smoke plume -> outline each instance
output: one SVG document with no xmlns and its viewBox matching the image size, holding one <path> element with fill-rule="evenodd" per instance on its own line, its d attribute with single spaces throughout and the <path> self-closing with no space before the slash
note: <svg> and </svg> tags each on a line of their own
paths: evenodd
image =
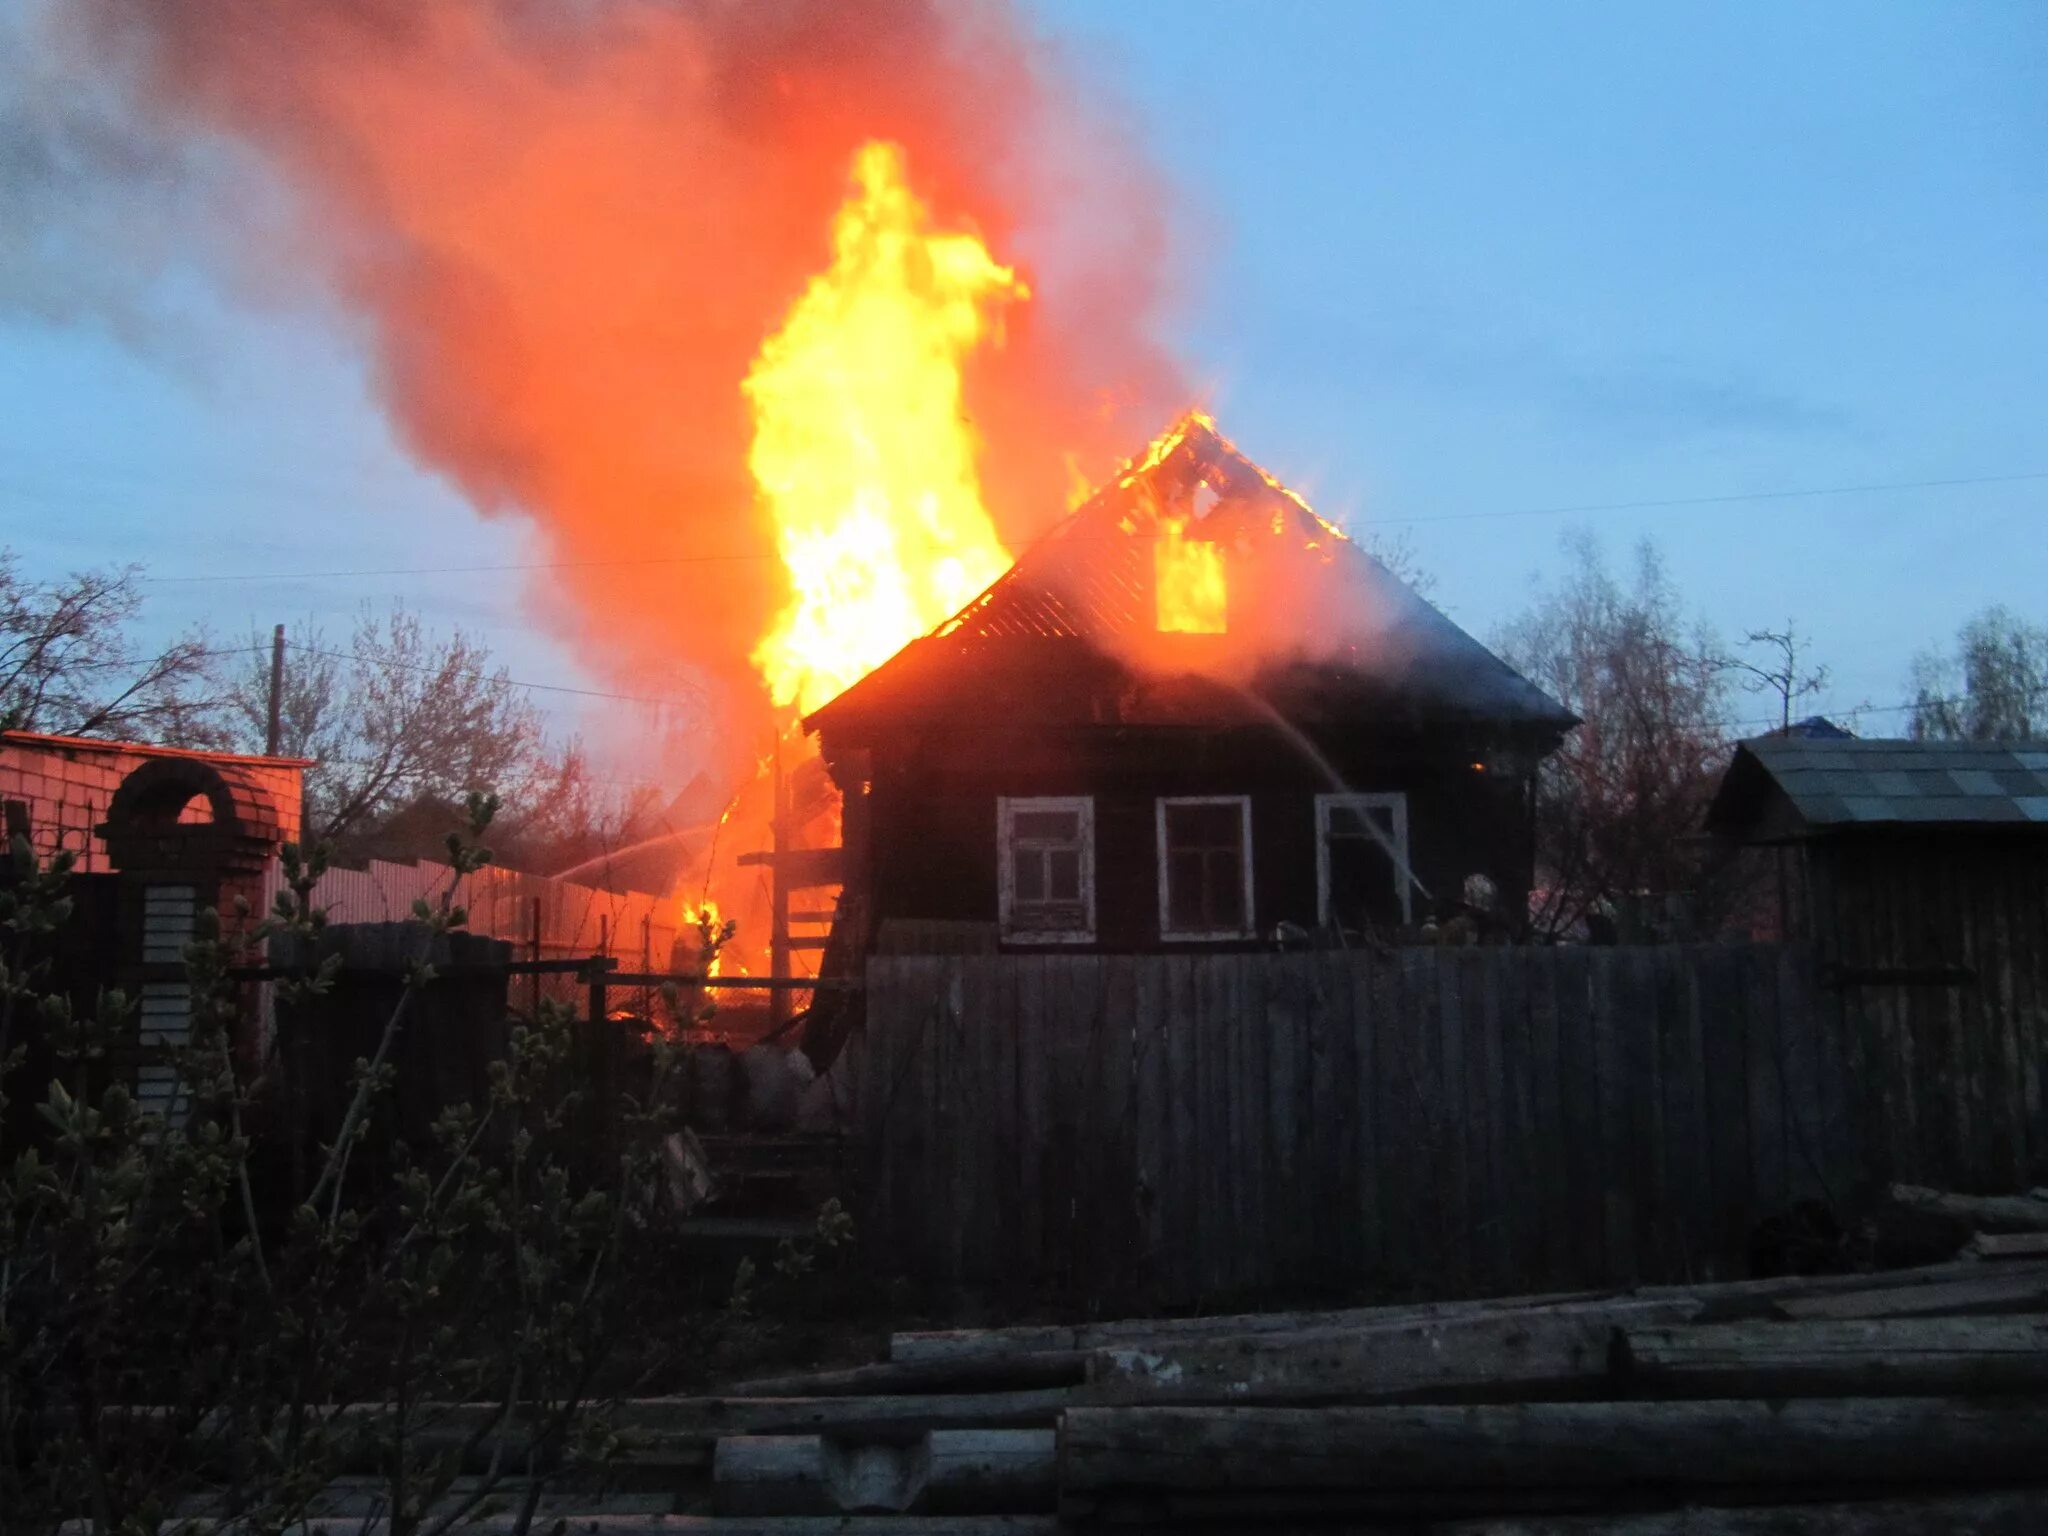
<svg viewBox="0 0 2048 1536">
<path fill-rule="evenodd" d="M 989 507 L 1013 546 L 1061 513 L 1077 475 L 1099 475 L 1139 444 L 1183 393 L 1180 378 L 1151 336 L 1167 266 L 1164 198 L 1151 172 L 1008 5 L 950 0 L 316 0 L 72 0 L 43 14 L 36 48 L 115 104 L 135 142 L 201 146 L 224 175 L 253 176 L 235 279 L 337 305 L 365 338 L 384 405 L 408 449 L 487 513 L 530 517 L 560 568 L 535 586 L 536 609 L 607 679 L 639 685 L 693 667 L 740 726 L 766 707 L 747 657 L 787 595 L 773 537 L 745 468 L 749 427 L 740 386 L 761 343 L 829 254 L 829 228 L 858 146 L 876 138 L 902 145 L 916 190 L 948 225 L 973 229 L 1028 278 L 1033 298 L 1010 315 L 1004 345 L 976 357 L 967 385 Z"/>
</svg>

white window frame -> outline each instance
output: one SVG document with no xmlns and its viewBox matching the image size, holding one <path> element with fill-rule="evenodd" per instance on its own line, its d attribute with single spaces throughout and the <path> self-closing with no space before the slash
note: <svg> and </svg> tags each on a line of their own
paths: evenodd
<svg viewBox="0 0 2048 1536">
<path fill-rule="evenodd" d="M 1328 793 L 1315 796 L 1318 911 L 1318 924 L 1325 928 L 1332 926 L 1330 837 L 1333 811 L 1340 809 L 1357 810 L 1369 814 L 1374 811 L 1390 811 L 1397 857 L 1389 861 L 1395 865 L 1392 872 L 1404 926 L 1413 923 L 1412 900 L 1413 887 L 1407 797 L 1403 792 L 1382 793 Z"/>
<path fill-rule="evenodd" d="M 1022 944 L 1090 944 L 1096 941 L 1097 912 L 1095 874 L 1095 837 L 1094 802 L 1091 796 L 998 796 L 997 827 L 999 930 L 1002 942 Z M 1014 814 L 1019 811 L 1077 812 L 1079 816 L 1080 894 L 1086 917 L 1085 928 L 1059 931 L 1018 927 L 1015 920 L 1017 905 L 1012 831 Z"/>
<path fill-rule="evenodd" d="M 1250 795 L 1162 796 L 1155 803 L 1156 865 L 1160 938 L 1166 942 L 1186 943 L 1242 941 L 1257 936 L 1254 902 L 1253 851 Z M 1170 915 L 1167 817 L 1170 806 L 1233 805 L 1239 809 L 1242 839 L 1243 925 L 1240 929 L 1192 932 L 1173 930 Z"/>
</svg>

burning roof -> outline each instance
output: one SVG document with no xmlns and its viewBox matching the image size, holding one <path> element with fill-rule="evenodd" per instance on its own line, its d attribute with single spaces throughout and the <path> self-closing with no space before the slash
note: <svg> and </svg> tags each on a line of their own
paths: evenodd
<svg viewBox="0 0 2048 1536">
<path fill-rule="evenodd" d="M 1157 685 L 1213 682 L 1200 708 L 1244 709 L 1247 689 L 1299 719 L 1341 715 L 1368 707 L 1414 719 L 1461 719 L 1562 731 L 1576 720 L 1223 438 L 1209 417 L 1193 412 L 1022 556 L 969 605 L 806 718 L 809 728 L 859 731 L 860 723 L 930 718 L 997 708 L 1010 720 L 1099 719 L 1105 690 L 1119 699 L 1118 720 L 1131 724 L 1186 715 L 1190 690 Z"/>
</svg>

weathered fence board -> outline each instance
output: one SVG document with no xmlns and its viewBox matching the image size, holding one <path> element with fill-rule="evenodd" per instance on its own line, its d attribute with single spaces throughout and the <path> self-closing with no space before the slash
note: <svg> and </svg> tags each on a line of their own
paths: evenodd
<svg viewBox="0 0 2048 1536">
<path fill-rule="evenodd" d="M 1758 1222 L 1808 1198 L 1838 1203 L 1888 1178 L 1957 1184 L 2048 1182 L 2048 1126 L 2042 1123 L 2043 998 L 2030 975 L 1989 979 L 1983 999 L 1931 987 L 1829 987 L 1806 950 L 1752 945 L 1569 950 L 1408 950 L 1393 955 L 879 956 L 870 962 L 867 1034 L 859 1047 L 867 1229 L 880 1251 L 936 1281 L 977 1286 L 1032 1283 L 1104 1303 L 1208 1304 L 1234 1295 L 1382 1287 L 1474 1291 L 1691 1279 L 1741 1272 Z"/>
</svg>

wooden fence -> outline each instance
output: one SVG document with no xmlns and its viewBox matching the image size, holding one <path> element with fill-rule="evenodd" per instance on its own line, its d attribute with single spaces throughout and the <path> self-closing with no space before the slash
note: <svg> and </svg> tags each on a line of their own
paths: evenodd
<svg viewBox="0 0 2048 1536">
<path fill-rule="evenodd" d="M 1377 958 L 1357 954 L 1115 957 L 878 956 L 869 963 L 866 1035 L 851 1063 L 864 1129 L 866 1243 L 892 1261 L 941 1284 L 1027 1283 L 1106 1304 L 1214 1302 L 1230 1296 L 1360 1288 L 1517 1289 L 1739 1273 L 1757 1223 L 1808 1198 L 1845 1206 L 1874 1180 L 1899 1177 L 1970 1183 L 2012 1155 L 2038 1179 L 2048 1142 L 2038 1089 L 2048 1025 L 2031 1017 L 2011 1034 L 2031 1044 L 2016 1054 L 1968 1039 L 1961 1008 L 1906 1009 L 1823 987 L 1809 951 L 1760 945 L 1649 948 L 1414 950 Z"/>
</svg>

